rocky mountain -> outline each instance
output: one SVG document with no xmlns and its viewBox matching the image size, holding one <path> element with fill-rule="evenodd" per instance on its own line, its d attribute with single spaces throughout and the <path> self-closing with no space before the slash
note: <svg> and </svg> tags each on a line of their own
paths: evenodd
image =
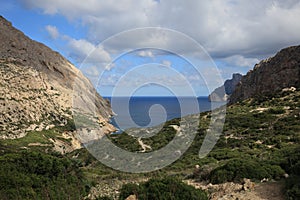
<svg viewBox="0 0 300 200">
<path fill-rule="evenodd" d="M 31 131 L 39 131 L 52 128 L 56 126 L 64 126 L 73 118 L 72 113 L 75 109 L 78 112 L 89 112 L 94 111 L 96 118 L 101 124 L 103 133 L 107 133 L 113 131 L 114 127 L 107 123 L 112 113 L 109 102 L 103 99 L 96 91 L 91 83 L 78 69 L 62 56 L 41 43 L 32 40 L 15 28 L 7 20 L 0 16 L 0 139 L 13 138 L 19 138 L 24 136 Z"/>
<path fill-rule="evenodd" d="M 254 66 L 253 70 L 250 70 L 246 75 L 242 77 L 241 82 L 237 86 L 235 90 L 232 94 L 230 98 L 229 104 L 232 104 L 241 100 L 248 99 L 248 98 L 269 95 L 273 94 L 286 88 L 300 88 L 300 46 L 293 46 L 281 50 L 275 56 L 262 61 Z"/>
<path fill-rule="evenodd" d="M 232 75 L 232 79 L 229 79 L 224 82 L 224 85 L 221 86 L 215 89 L 208 97 L 210 101 L 227 101 L 228 97 L 232 94 L 235 89 L 236 85 L 241 81 L 242 75 L 238 73 L 236 73 Z"/>
</svg>

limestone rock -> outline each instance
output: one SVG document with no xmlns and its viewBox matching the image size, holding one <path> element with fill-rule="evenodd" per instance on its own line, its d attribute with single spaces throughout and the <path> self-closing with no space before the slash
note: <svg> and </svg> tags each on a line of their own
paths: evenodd
<svg viewBox="0 0 300 200">
<path fill-rule="evenodd" d="M 136 195 L 132 195 L 128 196 L 125 200 L 137 200 L 137 199 Z"/>
<path fill-rule="evenodd" d="M 232 79 L 226 80 L 223 86 L 219 86 L 221 87 L 215 89 L 208 97 L 210 101 L 227 101 L 227 100 L 231 94 L 232 94 L 235 89 L 236 85 L 241 81 L 242 75 L 238 73 L 236 73 L 232 75 Z"/>
<path fill-rule="evenodd" d="M 295 88 L 292 90 L 300 89 L 300 46 L 293 46 L 281 50 L 275 56 L 262 61 L 254 66 L 253 70 L 250 70 L 246 75 L 242 77 L 241 82 L 237 86 L 230 98 L 229 105 L 245 99 L 261 96 L 271 95 L 284 89 L 285 88 Z"/>
<path fill-rule="evenodd" d="M 112 113 L 109 102 L 105 100 L 97 93 L 92 84 L 79 70 L 61 55 L 42 44 L 32 40 L 26 36 L 20 31 L 14 28 L 11 23 L 0 16 L 0 139 L 11 138 L 17 138 L 25 136 L 27 131 L 49 129 L 53 128 L 53 126 L 65 125 L 68 120 L 72 118 L 72 111 L 76 110 L 82 112 L 94 110 L 95 116 L 100 119 L 104 130 L 107 133 L 114 131 L 114 127 L 107 123 Z M 78 88 L 78 91 L 73 91 L 74 87 Z M 73 100 L 78 107 L 74 107 Z M 79 110 L 82 108 L 86 110 Z"/>
<path fill-rule="evenodd" d="M 244 178 L 243 181 L 244 182 L 243 185 L 243 190 L 246 191 L 250 190 L 250 191 L 254 189 L 255 185 L 253 182 L 250 181 L 252 180 Z"/>
</svg>

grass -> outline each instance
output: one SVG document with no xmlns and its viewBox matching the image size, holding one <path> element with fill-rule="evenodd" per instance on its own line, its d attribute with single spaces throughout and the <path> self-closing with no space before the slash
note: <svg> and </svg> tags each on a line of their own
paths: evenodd
<svg viewBox="0 0 300 200">
<path fill-rule="evenodd" d="M 3 145 L 19 147 L 24 147 L 28 146 L 28 144 L 32 143 L 51 144 L 51 143 L 49 140 L 49 138 L 53 138 L 59 135 L 58 134 L 58 133 L 53 130 L 45 130 L 41 132 L 35 131 L 29 132 L 26 136 L 21 138 L 15 139 L 1 140 L 1 142 Z"/>
</svg>

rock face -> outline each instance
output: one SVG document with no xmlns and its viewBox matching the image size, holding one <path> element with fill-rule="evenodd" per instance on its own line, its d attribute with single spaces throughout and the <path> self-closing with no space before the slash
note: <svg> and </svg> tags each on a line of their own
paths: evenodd
<svg viewBox="0 0 300 200">
<path fill-rule="evenodd" d="M 75 67 L 67 60 L 58 53 L 53 51 L 46 46 L 30 39 L 21 32 L 13 27 L 12 24 L 0 16 L 0 139 L 11 138 L 18 138 L 24 136 L 29 131 L 34 130 L 38 131 L 51 128 L 55 126 L 64 126 L 70 118 L 72 120 L 72 111 L 77 108 L 72 105 L 78 105 L 78 109 L 85 108 L 81 112 L 91 110 L 95 111 L 95 116 L 104 124 L 103 129 L 107 132 L 113 131 L 114 127 L 106 122 L 112 114 L 109 103 L 98 94 L 89 80 Z M 73 87 L 81 89 L 73 92 Z"/>
<path fill-rule="evenodd" d="M 270 95 L 281 90 L 285 88 L 289 88 L 294 87 L 299 90 L 300 86 L 300 46 L 293 46 L 281 50 L 275 56 L 262 61 L 254 66 L 254 69 L 249 71 L 241 80 L 232 94 L 230 98 L 229 104 L 232 104 L 241 100 L 264 95 Z"/>
<path fill-rule="evenodd" d="M 227 101 L 228 97 L 232 94 L 235 89 L 236 85 L 241 81 L 242 75 L 238 73 L 236 73 L 232 75 L 232 79 L 226 80 L 223 86 L 221 86 L 215 89 L 208 97 L 210 101 Z"/>
</svg>

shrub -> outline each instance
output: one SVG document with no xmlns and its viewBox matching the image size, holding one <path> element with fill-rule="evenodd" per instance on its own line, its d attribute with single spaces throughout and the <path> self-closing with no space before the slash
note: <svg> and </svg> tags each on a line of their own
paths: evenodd
<svg viewBox="0 0 300 200">
<path fill-rule="evenodd" d="M 208 199 L 207 195 L 204 191 L 200 190 L 188 185 L 177 179 L 173 178 L 167 178 L 163 179 L 152 179 L 144 183 L 139 185 L 133 184 L 127 184 L 122 187 L 119 200 L 125 200 L 129 195 L 135 194 L 139 200 L 149 200 L 147 199 L 156 200 L 162 200 L 160 199 L 168 200 L 170 199 L 175 200 L 181 200 L 185 199 L 194 200 L 206 200 Z"/>
<path fill-rule="evenodd" d="M 210 175 L 210 181 L 214 184 L 218 183 L 222 183 L 232 181 L 240 181 L 244 178 L 255 179 L 260 180 L 264 178 L 270 178 L 271 176 L 261 164 L 257 162 L 252 160 L 233 159 L 229 161 L 224 165 L 219 167 L 213 170 Z"/>
<path fill-rule="evenodd" d="M 125 199 L 129 196 L 131 195 L 135 195 L 137 196 L 143 192 L 141 186 L 140 188 L 137 184 L 129 183 L 127 184 L 126 184 L 122 186 L 120 194 L 119 199 Z"/>
<path fill-rule="evenodd" d="M 1 199 L 82 199 L 87 193 L 90 187 L 88 183 L 84 178 L 82 173 L 78 167 L 70 160 L 66 158 L 54 156 L 36 152 L 23 152 L 19 153 L 10 153 L 0 156 L 0 193 Z"/>
<path fill-rule="evenodd" d="M 268 113 L 273 114 L 284 114 L 285 112 L 285 111 L 282 107 L 278 107 L 276 108 L 272 108 L 268 109 Z"/>
<path fill-rule="evenodd" d="M 106 196 L 102 196 L 104 197 L 97 197 L 96 200 L 113 200 L 113 198 Z"/>
<path fill-rule="evenodd" d="M 269 175 L 275 179 L 279 179 L 281 177 L 285 174 L 285 172 L 280 166 L 276 165 L 263 165 L 264 169 L 266 170 Z"/>
<path fill-rule="evenodd" d="M 286 187 L 285 187 L 287 199 L 290 200 L 296 200 L 300 199 L 300 177 L 298 176 L 294 176 L 289 178 L 288 178 L 286 182 Z"/>
</svg>

